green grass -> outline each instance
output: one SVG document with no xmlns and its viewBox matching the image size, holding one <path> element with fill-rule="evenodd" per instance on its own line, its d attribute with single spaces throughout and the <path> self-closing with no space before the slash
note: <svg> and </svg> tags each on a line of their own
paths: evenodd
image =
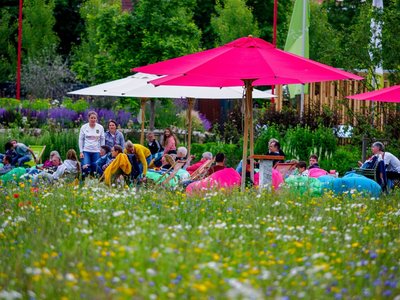
<svg viewBox="0 0 400 300">
<path fill-rule="evenodd" d="M 211 192 L 201 197 L 188 198 L 184 193 L 159 190 L 107 189 L 95 184 L 80 188 L 65 186 L 35 190 L 24 184 L 18 186 L 9 185 L 0 189 L 1 212 L 0 217 L 0 298 L 13 292 L 25 299 L 224 299 L 351 299 L 390 299 L 400 295 L 400 239 L 399 220 L 400 216 L 399 191 L 376 200 L 362 197 L 355 194 L 337 197 L 330 194 L 317 198 L 306 195 L 301 196 L 284 191 L 259 193 L 253 189 L 244 193 Z"/>
</svg>

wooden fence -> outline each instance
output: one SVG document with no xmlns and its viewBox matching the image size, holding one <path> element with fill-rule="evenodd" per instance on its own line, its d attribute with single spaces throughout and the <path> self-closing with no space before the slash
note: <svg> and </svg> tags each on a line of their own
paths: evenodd
<svg viewBox="0 0 400 300">
<path fill-rule="evenodd" d="M 340 124 L 348 124 L 357 125 L 356 118 L 356 114 L 361 114 L 372 120 L 372 111 L 374 115 L 374 123 L 378 128 L 382 128 L 386 123 L 388 116 L 395 113 L 397 109 L 396 105 L 388 105 L 387 103 L 361 100 L 346 99 L 347 96 L 365 92 L 367 92 L 367 87 L 363 81 L 346 80 L 348 81 L 333 81 L 313 83 L 308 84 L 309 90 L 304 98 L 304 108 L 305 112 L 319 109 L 321 113 L 326 107 L 337 113 Z M 277 86 L 275 92 L 278 96 L 275 101 L 275 109 L 281 111 L 285 104 L 284 101 L 282 86 Z M 388 87 L 390 83 L 385 75 L 384 83 L 384 87 Z M 360 74 L 360 76 L 366 77 L 366 74 Z M 300 112 L 298 100 L 298 110 Z"/>
</svg>

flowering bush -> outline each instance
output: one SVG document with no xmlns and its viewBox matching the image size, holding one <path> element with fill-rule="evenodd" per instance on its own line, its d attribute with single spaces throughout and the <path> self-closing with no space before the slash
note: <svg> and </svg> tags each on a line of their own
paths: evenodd
<svg viewBox="0 0 400 300">
<path fill-rule="evenodd" d="M 301 196 L 285 191 L 260 193 L 256 190 L 250 190 L 245 193 L 213 191 L 201 196 L 188 197 L 180 190 L 172 192 L 164 189 L 111 189 L 100 186 L 96 180 L 83 187 L 66 186 L 32 189 L 28 184 L 2 186 L 0 190 L 2 210 L 0 234 L 0 298 L 17 299 L 233 299 L 397 299 L 400 294 L 400 245 L 398 220 L 400 215 L 399 191 L 380 200 L 353 193 L 337 196 L 328 193 L 318 199 L 306 194 Z"/>
</svg>

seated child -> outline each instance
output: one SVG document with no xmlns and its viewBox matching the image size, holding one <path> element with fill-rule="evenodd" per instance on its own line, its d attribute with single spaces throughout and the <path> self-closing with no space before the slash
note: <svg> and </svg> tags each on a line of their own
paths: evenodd
<svg viewBox="0 0 400 300">
<path fill-rule="evenodd" d="M 3 158 L 2 163 L 3 161 L 3 167 L 0 168 L 0 175 L 3 175 L 7 173 L 13 169 L 13 166 L 11 165 L 12 159 L 12 157 L 8 155 L 5 155 Z"/>
</svg>

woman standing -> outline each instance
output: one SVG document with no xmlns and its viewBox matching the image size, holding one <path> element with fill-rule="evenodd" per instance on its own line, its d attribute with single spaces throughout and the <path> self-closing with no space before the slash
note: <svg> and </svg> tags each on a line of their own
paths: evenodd
<svg viewBox="0 0 400 300">
<path fill-rule="evenodd" d="M 100 147 L 105 144 L 105 137 L 104 130 L 103 126 L 97 123 L 98 118 L 97 113 L 93 111 L 88 111 L 88 122 L 81 127 L 79 137 L 79 142 L 80 158 L 83 159 L 82 164 L 83 171 L 83 175 L 87 175 L 90 171 L 91 176 L 95 173 L 96 169 L 96 162 L 100 157 Z"/>
<path fill-rule="evenodd" d="M 118 125 L 116 121 L 111 119 L 108 123 L 108 129 L 105 134 L 105 145 L 106 145 L 111 148 L 116 145 L 120 145 L 123 150 L 124 148 L 125 141 L 122 133 L 118 130 L 117 129 Z"/>
<path fill-rule="evenodd" d="M 163 142 L 164 151 L 164 155 L 167 154 L 177 154 L 177 150 L 178 140 L 174 133 L 172 132 L 170 128 L 166 128 L 164 131 Z"/>
</svg>

